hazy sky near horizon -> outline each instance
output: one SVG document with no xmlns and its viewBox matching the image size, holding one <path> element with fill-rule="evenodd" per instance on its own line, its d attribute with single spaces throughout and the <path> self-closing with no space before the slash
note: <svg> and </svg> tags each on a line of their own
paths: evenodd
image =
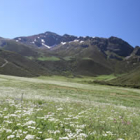
<svg viewBox="0 0 140 140">
<path fill-rule="evenodd" d="M 7 38 L 13 38 L 19 36 L 27 36 L 42 33 L 47 31 L 51 31 L 56 33 L 62 35 L 66 33 L 71 35 L 82 36 L 92 36 L 105 37 L 116 36 L 123 39 L 133 46 L 140 45 L 140 0 L 0 0 L 0 36 Z"/>
</svg>

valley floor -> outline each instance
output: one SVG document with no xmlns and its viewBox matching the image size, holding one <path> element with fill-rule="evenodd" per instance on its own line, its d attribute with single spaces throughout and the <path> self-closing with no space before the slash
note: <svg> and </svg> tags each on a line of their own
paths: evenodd
<svg viewBox="0 0 140 140">
<path fill-rule="evenodd" d="M 94 80 L 91 78 L 68 78 L 55 76 L 49 77 L 27 78 L 10 76 L 0 75 L 0 136 L 3 140 L 8 139 L 23 140 L 23 139 L 27 140 L 31 139 L 36 140 L 100 140 L 140 140 L 140 121 L 139 117 L 140 113 L 140 90 L 138 89 L 117 87 L 93 84 L 87 84 L 87 81 Z M 101 79 L 106 77 L 100 77 Z"/>
</svg>

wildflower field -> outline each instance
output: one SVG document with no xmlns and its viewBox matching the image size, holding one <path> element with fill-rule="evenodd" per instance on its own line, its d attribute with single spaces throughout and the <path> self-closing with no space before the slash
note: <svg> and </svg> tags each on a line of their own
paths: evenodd
<svg viewBox="0 0 140 140">
<path fill-rule="evenodd" d="M 76 80 L 71 78 L 53 77 L 27 78 L 0 75 L 0 140 L 140 140 L 140 90 L 138 89 L 127 88 L 107 86 L 102 85 L 86 84 L 83 79 Z"/>
</svg>

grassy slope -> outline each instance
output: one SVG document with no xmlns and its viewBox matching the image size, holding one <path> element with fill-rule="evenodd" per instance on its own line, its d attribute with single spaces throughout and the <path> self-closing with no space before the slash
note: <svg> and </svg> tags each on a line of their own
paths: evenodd
<svg viewBox="0 0 140 140">
<path fill-rule="evenodd" d="M 5 44 L 5 45 L 1 47 L 2 49 L 10 51 L 15 52 L 23 56 L 38 56 L 38 53 L 36 49 L 32 48 L 29 46 L 27 46 L 25 45 L 12 40 L 4 40 Z"/>
<path fill-rule="evenodd" d="M 49 57 L 38 57 L 37 60 L 44 61 L 57 61 L 61 60 L 57 57 L 53 56 Z"/>
<path fill-rule="evenodd" d="M 8 51 L 0 50 L 0 63 L 1 65 L 6 62 L 4 60 L 5 58 L 8 62 L 6 66 L 2 67 L 0 67 L 0 73 L 3 74 L 9 75 L 24 76 L 30 76 L 28 77 L 32 76 L 43 75 L 47 74 L 47 70 L 46 69 L 42 67 L 38 64 L 33 61 L 29 60 L 22 56 L 13 52 Z"/>
<path fill-rule="evenodd" d="M 109 64 L 106 59 L 104 55 L 99 49 L 96 45 L 91 45 L 89 41 L 87 41 L 83 44 L 75 43 L 76 42 L 68 43 L 67 44 L 60 46 L 62 45 L 55 47 L 57 48 L 53 48 L 55 49 L 51 51 L 53 51 L 58 55 L 62 57 L 72 57 L 81 59 L 86 57 L 93 58 L 91 59 L 95 61 L 95 62 L 100 64 L 106 67 L 109 67 Z M 88 46 L 86 47 L 83 46 Z"/>
<path fill-rule="evenodd" d="M 112 70 L 107 67 L 104 66 L 100 64 L 95 62 L 94 60 L 90 59 L 89 60 L 87 59 L 83 60 L 85 59 L 76 59 L 72 60 L 68 60 L 70 61 L 63 60 L 55 61 L 53 60 L 49 61 L 51 60 L 43 61 L 37 61 L 39 64 L 46 68 L 50 71 L 51 71 L 52 74 L 61 75 L 69 76 L 71 75 L 78 76 L 82 75 L 89 76 L 93 76 L 103 74 L 111 74 L 112 72 Z"/>
<path fill-rule="evenodd" d="M 28 78 L 23 78 L 19 77 L 9 76 L 0 75 L 0 88 L 1 92 L 0 95 L 1 101 L 0 108 L 0 112 L 2 112 L 0 121 L 2 125 L 0 133 L 0 136 L 5 139 L 13 133 L 14 137 L 15 137 L 21 133 L 20 139 L 24 139 L 29 135 L 35 139 L 39 138 L 41 139 L 52 138 L 57 140 L 66 138 L 71 137 L 72 139 L 91 140 L 116 140 L 120 138 L 124 139 L 133 140 L 138 140 L 140 137 L 139 133 L 140 129 L 139 117 L 140 111 L 139 109 L 140 105 L 139 98 L 140 94 L 140 90 L 135 89 L 115 87 L 95 85 L 83 84 L 78 83 L 75 81 L 82 81 L 86 79 L 70 79 L 62 77 L 50 77 Z"/>
<path fill-rule="evenodd" d="M 140 88 L 140 67 L 137 67 L 137 68 L 130 72 L 126 74 L 124 74 L 124 75 L 119 77 L 115 79 L 110 81 L 109 83 L 113 85 L 120 85 L 125 86 L 136 87 Z"/>
</svg>

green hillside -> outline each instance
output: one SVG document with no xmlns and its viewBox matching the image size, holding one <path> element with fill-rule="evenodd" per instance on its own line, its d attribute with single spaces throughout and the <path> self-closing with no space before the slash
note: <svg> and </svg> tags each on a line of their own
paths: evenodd
<svg viewBox="0 0 140 140">
<path fill-rule="evenodd" d="M 137 67 L 137 68 L 128 73 L 123 75 L 124 76 L 121 76 L 115 79 L 110 81 L 109 83 L 112 85 L 125 86 L 136 87 L 140 88 L 140 67 Z"/>
<path fill-rule="evenodd" d="M 32 60 L 30 60 L 16 53 L 8 51 L 2 50 L 0 50 L 0 73 L 3 74 L 7 75 L 24 76 L 30 77 L 34 76 L 45 75 L 47 74 L 47 70 L 41 66 L 37 63 Z"/>
<path fill-rule="evenodd" d="M 52 75 L 54 74 L 58 75 L 73 76 L 78 76 L 82 75 L 87 76 L 93 76 L 105 74 L 111 74 L 113 72 L 112 69 L 100 64 L 101 63 L 96 63 L 94 60 L 90 59 L 75 59 L 71 60 L 61 60 L 53 61 L 55 60 L 50 61 L 50 60 L 41 61 L 37 60 L 36 62 L 44 67 L 50 71 Z"/>
<path fill-rule="evenodd" d="M 24 45 L 26 44 L 19 43 L 13 40 L 4 39 L 0 39 L 0 47 L 1 49 L 10 51 L 15 52 L 23 56 L 32 56 L 37 57 L 38 55 L 38 51 L 34 48 L 33 48 L 30 46 Z"/>
</svg>

